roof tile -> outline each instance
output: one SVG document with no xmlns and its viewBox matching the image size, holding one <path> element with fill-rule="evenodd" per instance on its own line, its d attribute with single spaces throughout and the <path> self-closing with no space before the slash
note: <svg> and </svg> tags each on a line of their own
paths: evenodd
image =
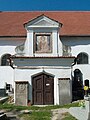
<svg viewBox="0 0 90 120">
<path fill-rule="evenodd" d="M 60 35 L 66 35 L 70 36 L 69 35 L 73 36 L 74 35 L 90 35 L 90 12 L 88 11 L 84 12 L 86 11 L 79 12 L 81 11 L 44 11 L 46 12 L 42 11 L 43 12 L 38 11 L 36 12 L 0 12 L 0 36 L 26 36 L 26 31 L 23 25 L 34 18 L 35 18 L 43 14 L 63 24 L 63 25 L 60 31 Z"/>
</svg>

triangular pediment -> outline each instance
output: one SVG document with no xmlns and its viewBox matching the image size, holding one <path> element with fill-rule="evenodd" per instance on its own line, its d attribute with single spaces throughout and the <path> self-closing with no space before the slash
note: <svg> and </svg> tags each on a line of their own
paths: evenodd
<svg viewBox="0 0 90 120">
<path fill-rule="evenodd" d="M 26 28 L 27 27 L 43 27 L 41 26 L 45 27 L 43 26 L 47 27 L 45 26 L 50 27 L 50 26 L 53 27 L 58 27 L 62 24 L 44 15 L 40 15 L 42 16 L 37 17 L 34 19 L 33 19 L 30 21 L 24 24 Z"/>
<path fill-rule="evenodd" d="M 41 26 L 45 25 L 46 26 L 52 26 L 53 24 L 45 20 L 40 20 L 42 21 L 39 21 L 36 23 L 32 25 L 37 25 Z"/>
</svg>

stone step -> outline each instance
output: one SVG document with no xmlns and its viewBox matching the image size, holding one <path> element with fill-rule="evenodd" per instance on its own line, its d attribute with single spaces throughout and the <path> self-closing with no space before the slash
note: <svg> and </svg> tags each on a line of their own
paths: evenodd
<svg viewBox="0 0 90 120">
<path fill-rule="evenodd" d="M 6 115 L 7 114 L 1 114 L 0 116 L 0 120 L 9 120 Z"/>
<path fill-rule="evenodd" d="M 7 116 L 9 120 L 18 120 L 17 117 L 17 115 L 12 112 L 7 112 L 6 115 Z"/>
</svg>

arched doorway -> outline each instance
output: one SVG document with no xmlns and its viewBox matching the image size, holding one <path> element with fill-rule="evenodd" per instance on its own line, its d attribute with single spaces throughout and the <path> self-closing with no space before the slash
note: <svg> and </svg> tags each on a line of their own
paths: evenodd
<svg viewBox="0 0 90 120">
<path fill-rule="evenodd" d="M 83 99 L 84 97 L 83 83 L 83 77 L 81 71 L 79 69 L 75 69 L 74 74 L 74 78 L 72 84 L 72 91 L 73 101 Z"/>
<path fill-rule="evenodd" d="M 45 105 L 54 104 L 54 77 L 46 73 L 41 73 L 32 77 L 32 90 L 33 104 L 36 105 Z"/>
</svg>

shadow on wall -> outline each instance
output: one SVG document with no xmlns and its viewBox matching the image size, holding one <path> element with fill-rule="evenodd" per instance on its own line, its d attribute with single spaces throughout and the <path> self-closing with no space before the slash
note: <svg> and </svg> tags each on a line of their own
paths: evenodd
<svg viewBox="0 0 90 120">
<path fill-rule="evenodd" d="M 83 37 L 85 36 L 81 37 L 74 36 L 74 37 L 69 36 L 71 37 L 67 36 L 65 37 L 60 37 L 60 39 L 64 46 L 65 45 L 73 46 L 80 45 L 89 45 L 90 43 L 90 38 L 88 37 Z M 71 42 L 72 41 L 74 42 Z"/>
</svg>

